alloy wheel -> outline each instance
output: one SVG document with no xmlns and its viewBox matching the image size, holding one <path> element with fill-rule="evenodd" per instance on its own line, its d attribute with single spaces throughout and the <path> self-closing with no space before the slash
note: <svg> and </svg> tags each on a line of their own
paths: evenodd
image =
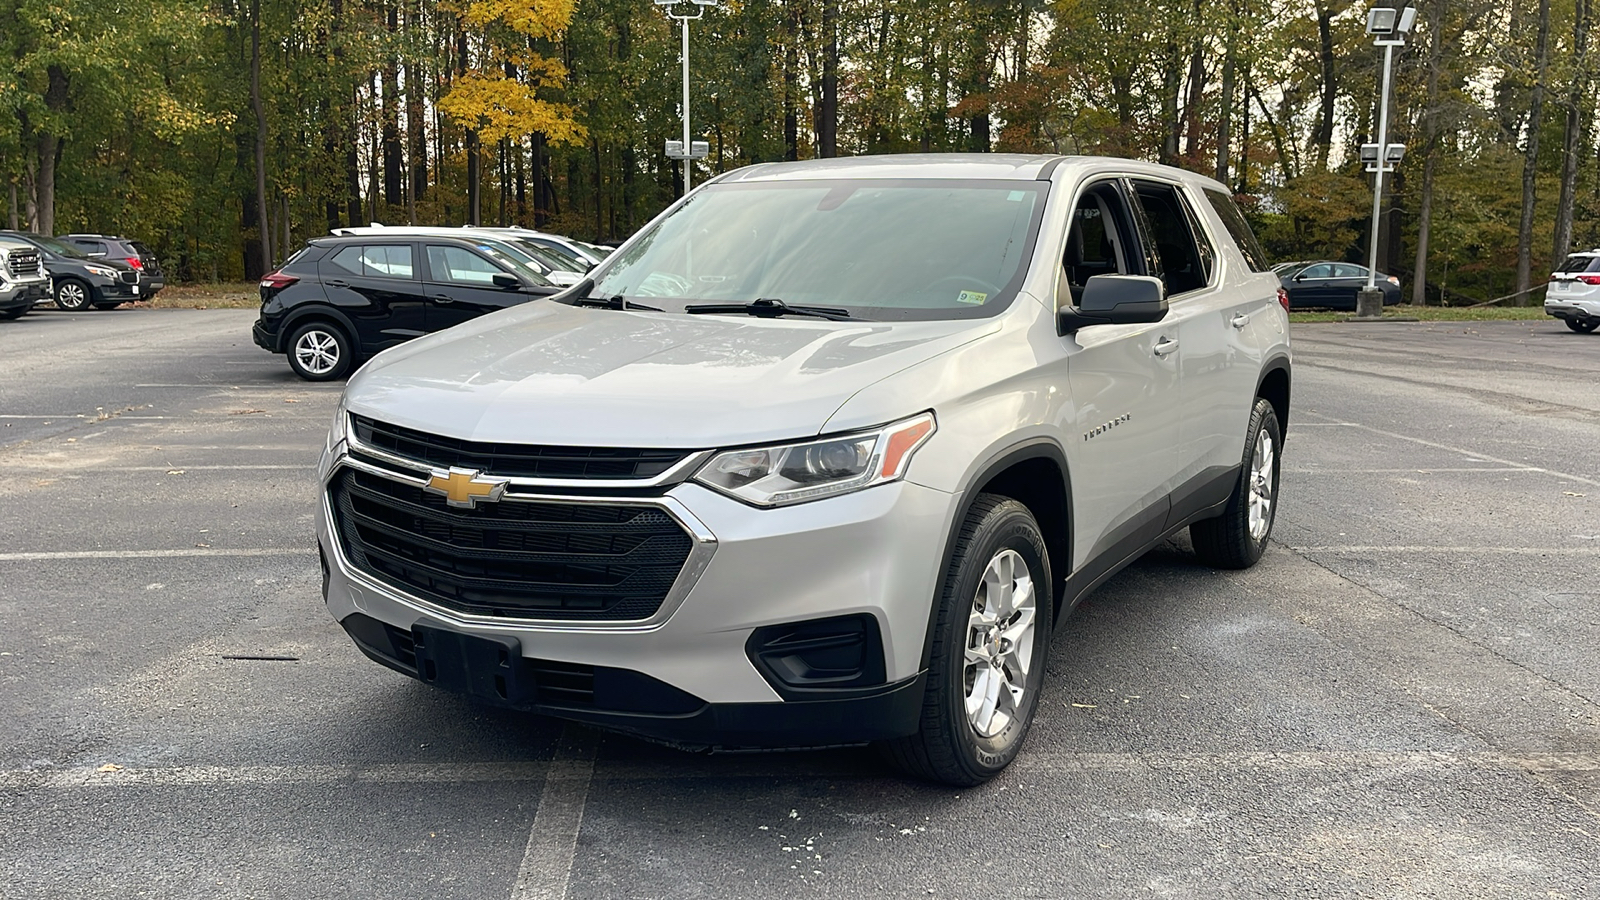
<svg viewBox="0 0 1600 900">
<path fill-rule="evenodd" d="M 1252 539 L 1258 542 L 1264 539 L 1270 528 L 1272 521 L 1274 494 L 1275 445 L 1272 436 L 1262 428 L 1258 433 L 1249 476 L 1249 531 Z"/>
<path fill-rule="evenodd" d="M 991 738 L 1001 733 L 1018 715 L 1023 706 L 1033 660 L 1037 599 L 1034 581 L 1025 559 L 1013 549 L 1004 549 L 989 560 L 970 609 L 964 660 L 965 709 L 970 726 L 980 737 Z"/>
<path fill-rule="evenodd" d="M 304 370 L 314 375 L 326 375 L 337 367 L 340 361 L 340 350 L 338 337 L 324 330 L 312 329 L 304 332 L 298 339 L 293 348 L 296 360 Z"/>
</svg>

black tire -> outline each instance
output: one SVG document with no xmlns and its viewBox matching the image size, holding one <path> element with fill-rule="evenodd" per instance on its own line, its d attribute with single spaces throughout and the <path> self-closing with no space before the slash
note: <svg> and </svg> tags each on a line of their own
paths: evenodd
<svg viewBox="0 0 1600 900">
<path fill-rule="evenodd" d="M 1196 555 L 1202 563 L 1216 568 L 1243 569 L 1251 567 L 1261 558 L 1269 541 L 1278 505 L 1281 462 L 1282 433 L 1275 410 L 1268 400 L 1257 397 L 1249 419 L 1242 466 L 1238 480 L 1221 516 L 1193 523 L 1189 530 Z M 1264 527 L 1252 532 L 1252 499 L 1252 484 L 1268 488 L 1265 496 Z M 1258 474 L 1258 457 L 1265 459 L 1268 472 Z"/>
<path fill-rule="evenodd" d="M 1 311 L 0 312 L 0 319 L 7 320 L 12 320 L 19 319 L 30 311 L 30 306 L 21 306 Z"/>
<path fill-rule="evenodd" d="M 118 308 L 122 304 L 119 302 L 107 302 L 103 303 L 94 303 L 93 305 L 96 310 L 106 311 Z"/>
<path fill-rule="evenodd" d="M 55 283 L 55 297 L 54 301 L 57 308 L 69 311 L 81 311 L 89 309 L 93 302 L 94 293 L 92 287 L 84 281 L 74 278 L 64 278 Z"/>
<path fill-rule="evenodd" d="M 980 494 L 966 516 L 948 564 L 938 603 L 919 733 L 886 743 L 880 748 L 888 761 L 912 776 L 952 786 L 969 786 L 983 783 L 1002 771 L 1019 753 L 1036 710 L 1048 652 L 1054 605 L 1048 552 L 1037 522 L 1025 505 L 1004 496 Z M 1024 563 L 1032 586 L 1033 626 L 1026 656 L 992 670 L 1008 669 L 1014 679 L 1019 661 L 1027 670 L 1021 673 L 1022 697 L 1011 709 L 993 735 L 984 737 L 966 710 L 968 685 L 967 651 L 976 633 L 970 619 L 989 601 L 987 587 L 980 593 L 986 571 L 1003 558 Z M 1012 647 L 992 628 L 989 641 L 978 641 L 983 648 L 993 647 L 998 655 Z M 976 679 L 982 666 L 979 662 L 971 673 Z M 1012 617 L 1013 628 L 1021 621 Z"/>
<path fill-rule="evenodd" d="M 297 326 L 286 345 L 286 352 L 290 368 L 302 378 L 311 381 L 330 381 L 344 377 L 354 365 L 355 350 L 352 342 L 343 329 L 329 321 L 315 320 Z"/>
<path fill-rule="evenodd" d="M 1594 319 L 1566 319 L 1565 322 L 1568 328 L 1575 332 L 1582 333 L 1593 333 L 1600 324 L 1600 320 Z"/>
</svg>

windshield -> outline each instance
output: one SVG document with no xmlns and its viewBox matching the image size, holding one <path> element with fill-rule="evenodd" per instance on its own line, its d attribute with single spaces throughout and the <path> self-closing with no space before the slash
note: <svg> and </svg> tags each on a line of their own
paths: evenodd
<svg viewBox="0 0 1600 900">
<path fill-rule="evenodd" d="M 28 239 L 38 246 L 48 251 L 64 257 L 80 259 L 88 259 L 88 255 L 77 248 L 54 238 L 41 235 L 30 235 Z"/>
<path fill-rule="evenodd" d="M 510 269 L 521 271 L 526 276 L 536 285 L 550 286 L 551 282 L 544 276 L 550 269 L 510 242 L 477 237 L 473 237 L 478 250 Z"/>
<path fill-rule="evenodd" d="M 841 307 L 860 318 L 903 319 L 975 318 L 997 314 L 1018 292 L 1037 233 L 1048 182 L 1018 181 L 854 179 L 709 185 L 608 261 L 593 294 L 673 300 L 686 304 L 779 299 L 790 305 Z"/>
<path fill-rule="evenodd" d="M 507 240 L 520 250 L 542 263 L 549 269 L 555 271 L 565 271 L 579 273 L 586 271 L 583 266 L 572 260 L 524 238 L 512 237 Z"/>
</svg>

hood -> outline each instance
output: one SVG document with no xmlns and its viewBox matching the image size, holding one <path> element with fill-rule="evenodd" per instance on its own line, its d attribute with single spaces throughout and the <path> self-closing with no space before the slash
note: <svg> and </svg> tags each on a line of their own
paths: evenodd
<svg viewBox="0 0 1600 900">
<path fill-rule="evenodd" d="M 868 385 L 999 328 L 992 319 L 885 323 L 656 313 L 571 307 L 558 302 L 537 301 L 415 341 L 379 355 L 352 378 L 345 394 L 348 409 L 388 422 L 466 440 L 559 445 L 703 449 L 812 436 L 847 399 Z M 923 409 L 920 398 L 907 397 L 904 415 Z"/>
</svg>

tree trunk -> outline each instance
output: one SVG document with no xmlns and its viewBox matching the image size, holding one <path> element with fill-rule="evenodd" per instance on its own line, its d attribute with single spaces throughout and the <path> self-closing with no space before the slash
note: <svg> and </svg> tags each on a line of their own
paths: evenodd
<svg viewBox="0 0 1600 900">
<path fill-rule="evenodd" d="M 270 266 L 273 260 L 271 231 L 268 223 L 266 177 L 266 123 L 260 85 L 260 0 L 252 0 L 251 69 L 250 100 L 255 119 L 255 181 L 257 200 L 257 224 L 262 266 Z M 246 272 L 246 277 L 254 280 L 263 274 Z"/>
<path fill-rule="evenodd" d="M 413 204 L 426 200 L 428 189 L 428 150 L 425 124 L 426 80 L 421 62 L 413 58 L 407 64 L 405 70 L 405 84 L 407 139 L 410 163 L 410 199 Z M 421 27 L 415 10 L 407 15 L 408 30 L 414 31 Z"/>
<path fill-rule="evenodd" d="M 1324 7 L 1319 0 L 1317 8 L 1317 22 L 1319 41 L 1319 58 L 1321 74 L 1321 95 L 1316 129 L 1313 136 L 1317 170 L 1327 171 L 1333 135 L 1337 89 L 1333 40 L 1331 32 L 1331 21 L 1334 11 Z"/>
<path fill-rule="evenodd" d="M 1559 267 L 1571 248 L 1573 233 L 1573 217 L 1580 150 L 1587 117 L 1590 79 L 1588 75 L 1587 50 L 1589 23 L 1589 0 L 1575 0 L 1575 10 L 1572 73 L 1566 107 L 1566 117 L 1563 145 L 1563 161 L 1552 256 L 1552 269 Z"/>
<path fill-rule="evenodd" d="M 821 83 L 821 100 L 816 118 L 817 158 L 831 158 L 837 156 L 839 42 L 838 37 L 838 0 L 823 0 L 822 18 L 823 60 Z"/>
<path fill-rule="evenodd" d="M 1224 57 L 1220 88 L 1221 92 L 1218 114 L 1216 165 L 1214 175 L 1216 180 L 1225 184 L 1229 181 L 1231 142 L 1231 120 L 1235 89 L 1236 50 L 1239 12 L 1236 6 L 1230 9 L 1225 38 Z"/>
<path fill-rule="evenodd" d="M 1167 165 L 1175 165 L 1178 160 L 1180 135 L 1182 130 L 1178 107 L 1180 89 L 1179 50 L 1174 37 L 1169 32 L 1162 69 L 1161 113 L 1163 141 L 1158 162 Z"/>
<path fill-rule="evenodd" d="M 1434 187 L 1438 156 L 1439 110 L 1439 86 L 1444 42 L 1444 22 L 1435 20 L 1432 24 L 1426 81 L 1426 102 L 1421 114 L 1423 167 L 1418 202 L 1418 223 L 1412 282 L 1412 304 L 1426 306 L 1428 265 Z"/>
<path fill-rule="evenodd" d="M 787 4 L 789 18 L 784 51 L 783 78 L 784 85 L 783 102 L 783 125 L 785 152 L 785 159 L 791 161 L 798 160 L 798 115 L 796 102 L 798 93 L 798 43 L 800 39 L 800 30 L 798 26 L 798 9 L 792 2 Z"/>
<path fill-rule="evenodd" d="M 1539 0 L 1538 33 L 1536 44 L 1536 76 L 1531 93 L 1522 183 L 1522 209 L 1519 230 L 1516 276 L 1516 306 L 1528 306 L 1531 283 L 1531 254 L 1536 196 L 1536 182 L 1540 128 L 1548 62 L 1549 0 Z"/>
<path fill-rule="evenodd" d="M 35 208 L 34 225 L 41 233 L 51 235 L 56 233 L 55 210 L 55 183 L 57 166 L 61 156 L 64 142 L 59 135 L 51 133 L 39 133 L 34 144 L 37 152 L 37 172 L 34 185 Z M 46 107 L 53 113 L 59 115 L 66 112 L 69 102 L 69 79 L 65 69 L 52 63 L 47 68 Z"/>
<path fill-rule="evenodd" d="M 400 141 L 399 120 L 400 97 L 398 59 L 391 54 L 386 61 L 382 76 L 382 156 L 384 197 L 391 210 L 401 207 L 405 201 L 403 148 Z M 392 41 L 399 28 L 398 0 L 387 0 L 385 14 L 386 27 Z"/>
</svg>

